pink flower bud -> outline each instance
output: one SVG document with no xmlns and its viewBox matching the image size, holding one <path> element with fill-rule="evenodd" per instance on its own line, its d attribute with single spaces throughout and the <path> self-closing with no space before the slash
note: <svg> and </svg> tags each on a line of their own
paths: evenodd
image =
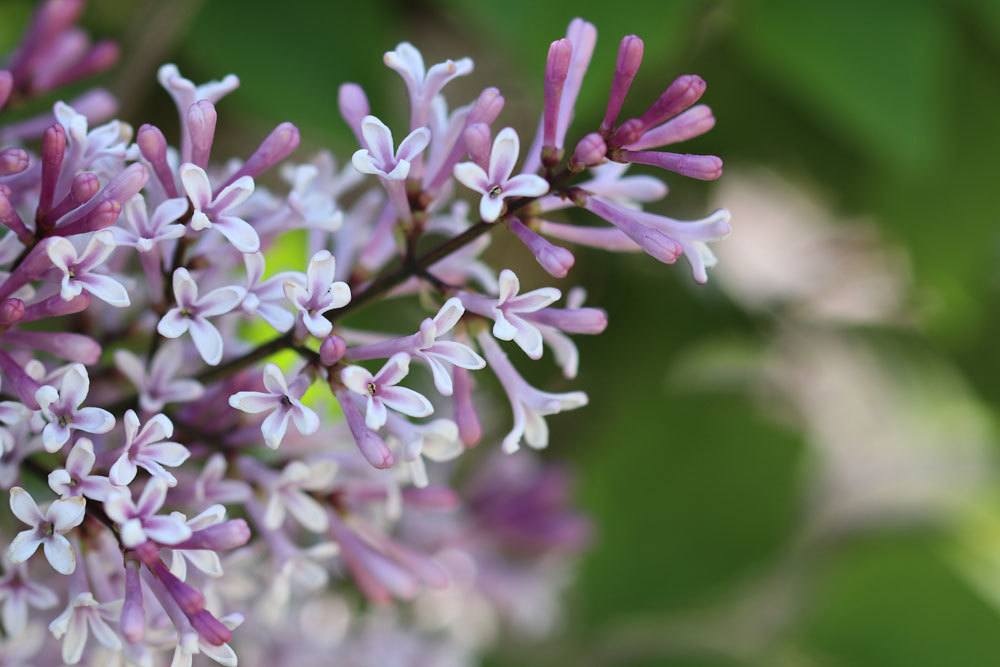
<svg viewBox="0 0 1000 667">
<path fill-rule="evenodd" d="M 347 350 L 346 342 L 340 336 L 334 335 L 329 335 L 323 342 L 320 347 L 320 360 L 323 365 L 328 367 L 335 364 L 343 358 Z"/>
<path fill-rule="evenodd" d="M 602 136 L 598 133 L 594 132 L 587 135 L 580 140 L 575 149 L 570 162 L 570 170 L 577 171 L 602 163 L 605 159 L 607 148 L 606 144 Z"/>
</svg>

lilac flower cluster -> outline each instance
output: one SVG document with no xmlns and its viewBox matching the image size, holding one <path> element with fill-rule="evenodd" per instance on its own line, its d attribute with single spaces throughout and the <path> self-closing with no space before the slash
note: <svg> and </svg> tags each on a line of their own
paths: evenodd
<svg viewBox="0 0 1000 667">
<path fill-rule="evenodd" d="M 196 655 L 235 666 L 237 645 L 252 664 L 311 664 L 319 656 L 346 664 L 409 664 L 406 655 L 441 656 L 435 664 L 467 664 L 501 626 L 543 627 L 552 620 L 561 567 L 587 541 L 587 522 L 569 508 L 567 477 L 526 454 L 488 456 L 464 486 L 455 481 L 456 460 L 489 435 L 480 417 L 496 412 L 474 387 L 479 374 L 493 373 L 511 405 L 512 425 L 501 441 L 505 453 L 548 445 L 547 416 L 586 405 L 584 392 L 553 393 L 531 386 L 517 367 L 550 351 L 567 379 L 575 377 L 580 359 L 570 335 L 603 333 L 605 311 L 584 305 L 583 290 L 548 287 L 524 289 L 514 270 L 493 271 L 481 258 L 492 230 L 508 229 L 552 278 L 564 279 L 575 262 L 571 250 L 553 242 L 646 253 L 668 264 L 685 255 L 700 283 L 714 260 L 707 244 L 730 232 L 725 210 L 689 223 L 640 210 L 668 192 L 659 178 L 625 173 L 631 162 L 705 180 L 721 175 L 719 158 L 652 151 L 705 133 L 715 120 L 699 100 L 706 86 L 697 76 L 680 76 L 640 116 L 619 122 L 619 113 L 642 58 L 642 39 L 623 38 L 604 119 L 569 152 L 564 145 L 597 36 L 594 26 L 577 18 L 548 51 L 539 131 L 525 152 L 516 129 L 499 126 L 505 98 L 492 87 L 464 106 L 449 108 L 443 92 L 449 81 L 473 72 L 469 58 L 426 66 L 418 49 L 404 42 L 385 55 L 385 63 L 402 77 L 409 96 L 409 124 L 399 144 L 357 84 L 340 87 L 340 111 L 361 146 L 343 169 L 324 151 L 306 163 L 286 163 L 301 141 L 295 125 L 280 123 L 246 158 L 221 161 L 213 153 L 220 101 L 240 84 L 235 75 L 197 86 L 168 64 L 157 75 L 179 112 L 175 143 L 158 127 L 111 120 L 116 102 L 100 89 L 0 128 L 0 358 L 0 487 L 9 490 L 8 537 L 0 583 L 0 662 L 123 664 L 191 664 Z M 114 44 L 92 43 L 76 25 L 83 0 L 46 0 L 0 76 L 0 112 L 109 67 L 118 55 Z M 392 322 L 398 333 L 347 328 L 346 316 L 376 302 L 399 304 L 405 299 L 427 308 L 425 320 Z M 276 240 L 296 231 L 309 247 L 297 269 L 274 272 L 268 255 Z M 610 225 L 551 221 L 558 210 L 583 208 Z M 284 190 L 262 188 L 257 179 L 280 164 Z M 407 623 L 394 601 L 409 601 L 419 623 Z M 248 343 L 247 331 L 273 331 L 263 344 Z M 354 589 L 375 606 L 351 601 Z"/>
</svg>

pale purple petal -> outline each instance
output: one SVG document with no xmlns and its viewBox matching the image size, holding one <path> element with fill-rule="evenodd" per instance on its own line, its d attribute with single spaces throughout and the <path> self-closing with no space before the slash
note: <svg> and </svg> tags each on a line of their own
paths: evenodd
<svg viewBox="0 0 1000 667">
<path fill-rule="evenodd" d="M 109 432 L 114 428 L 115 422 L 114 416 L 109 412 L 101 408 L 91 407 L 86 407 L 77 410 L 74 414 L 71 426 L 76 429 L 95 434 L 101 434 Z"/>
<path fill-rule="evenodd" d="M 52 567 L 61 574 L 68 575 L 72 573 L 76 567 L 76 557 L 72 546 L 65 536 L 58 534 L 54 534 L 43 541 L 43 548 L 46 558 Z"/>
<path fill-rule="evenodd" d="M 12 513 L 22 522 L 31 526 L 37 526 L 45 519 L 34 500 L 29 493 L 20 487 L 13 487 L 10 491 L 10 497 L 9 502 Z"/>
<path fill-rule="evenodd" d="M 503 193 L 505 197 L 535 197 L 543 195 L 549 191 L 549 183 L 542 177 L 532 174 L 522 174 L 509 179 L 503 186 Z"/>
<path fill-rule="evenodd" d="M 229 398 L 229 403 L 233 408 L 247 413 L 254 414 L 271 410 L 281 405 L 282 397 L 270 393 L 245 391 L 234 394 Z"/>
<path fill-rule="evenodd" d="M 38 547 L 42 544 L 43 540 L 39 533 L 34 529 L 29 529 L 19 532 L 14 538 L 9 546 L 7 554 L 10 561 L 15 564 L 25 562 L 36 552 Z"/>
<path fill-rule="evenodd" d="M 260 239 L 255 229 L 243 219 L 233 216 L 221 216 L 214 221 L 214 227 L 224 235 L 234 248 L 243 253 L 252 253 L 260 250 Z"/>
<path fill-rule="evenodd" d="M 490 157 L 489 170 L 489 180 L 491 185 L 503 184 L 509 179 L 517 160 L 519 152 L 519 139 L 516 131 L 509 127 L 501 130 L 497 135 L 494 141 Z"/>
<path fill-rule="evenodd" d="M 51 522 L 54 530 L 60 533 L 64 533 L 80 524 L 83 520 L 86 506 L 85 500 L 81 497 L 77 496 L 72 498 L 56 500 L 49 507 L 46 513 L 46 519 Z"/>
<path fill-rule="evenodd" d="M 201 317 L 196 317 L 189 320 L 191 337 L 202 359 L 209 365 L 217 365 L 221 361 L 223 352 L 223 339 L 217 328 L 207 320 Z"/>
<path fill-rule="evenodd" d="M 394 385 L 406 377 L 409 371 L 410 356 L 404 352 L 393 355 L 379 371 L 374 377 L 374 382 L 378 385 L 380 392 L 383 387 Z"/>
<path fill-rule="evenodd" d="M 368 395 L 368 384 L 372 382 L 374 378 L 368 370 L 360 366 L 349 366 L 341 371 L 341 382 L 351 391 L 363 395 Z"/>
<path fill-rule="evenodd" d="M 143 528 L 148 538 L 163 544 L 176 544 L 190 538 L 192 530 L 182 521 L 174 516 L 150 516 L 143 520 Z M 156 478 L 150 482 L 160 480 Z"/>
<path fill-rule="evenodd" d="M 487 194 L 491 185 L 487 174 L 479 165 L 474 162 L 464 162 L 455 165 L 454 170 L 454 176 L 460 183 L 473 190 L 482 194 Z"/>
<path fill-rule="evenodd" d="M 157 332 L 167 338 L 178 338 L 188 331 L 190 326 L 190 319 L 186 316 L 181 314 L 181 308 L 173 308 L 163 315 L 157 325 Z"/>
<path fill-rule="evenodd" d="M 403 387 L 394 386 L 380 389 L 379 396 L 387 407 L 406 415 L 414 417 L 425 417 L 433 413 L 433 406 L 424 396 L 413 390 Z"/>
<path fill-rule="evenodd" d="M 200 298 L 197 302 L 197 312 L 200 317 L 204 318 L 213 317 L 230 312 L 238 306 L 244 295 L 244 291 L 240 288 L 232 286 L 216 288 Z"/>
<path fill-rule="evenodd" d="M 261 425 L 261 431 L 267 446 L 275 450 L 279 446 L 285 435 L 290 417 L 290 412 L 286 407 L 281 407 L 271 412 L 264 420 Z"/>
<path fill-rule="evenodd" d="M 203 211 L 210 207 L 212 200 L 212 188 L 206 173 L 202 168 L 190 163 L 186 163 L 180 166 L 179 172 L 184 190 L 196 208 Z"/>
</svg>

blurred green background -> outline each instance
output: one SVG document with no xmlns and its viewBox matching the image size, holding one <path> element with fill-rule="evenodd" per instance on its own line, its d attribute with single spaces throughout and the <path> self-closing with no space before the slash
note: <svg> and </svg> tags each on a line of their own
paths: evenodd
<svg viewBox="0 0 1000 667">
<path fill-rule="evenodd" d="M 471 98 L 483 85 L 497 84 L 509 100 L 501 121 L 529 134 L 540 107 L 542 69 L 547 46 L 577 14 L 597 24 L 600 39 L 578 108 L 576 138 L 601 117 L 619 36 L 634 31 L 646 40 L 646 59 L 625 111 L 638 112 L 680 72 L 703 75 L 718 127 L 684 149 L 723 156 L 727 173 L 717 185 L 667 178 L 673 191 L 658 209 L 681 218 L 701 217 L 713 206 L 732 207 L 735 233 L 720 249 L 722 264 L 707 287 L 695 287 L 685 266 L 664 267 L 646 258 L 580 251 L 573 275 L 611 315 L 607 334 L 581 343 L 580 384 L 592 397 L 586 412 L 553 420 L 552 458 L 570 461 L 578 474 L 579 500 L 597 523 L 597 538 L 569 592 L 563 628 L 550 641 L 502 646 L 490 664 L 661 667 L 975 667 L 1000 664 L 1000 494 L 994 426 L 1000 403 L 1000 287 L 997 207 L 1000 175 L 1000 3 L 987 0 L 803 2 L 799 0 L 466 1 L 275 2 L 260 0 L 161 3 L 93 0 L 86 20 L 95 33 L 121 38 L 126 58 L 106 82 L 128 99 L 153 99 L 147 107 L 125 106 L 124 119 L 174 125 L 173 107 L 154 83 L 155 66 L 171 59 L 195 82 L 237 72 L 243 85 L 220 106 L 221 154 L 242 154 L 277 121 L 292 120 L 304 131 L 300 159 L 326 145 L 344 160 L 355 147 L 336 110 L 337 84 L 347 80 L 364 84 L 376 113 L 392 125 L 405 122 L 402 85 L 380 56 L 404 38 L 418 46 L 429 62 L 470 55 L 477 71 L 448 88 L 452 102 Z M 531 266 L 531 258 L 499 235 L 490 251 L 499 265 Z M 30 3 L 7 0 L 0 25 L 5 41 L 19 30 Z M 566 386 L 547 363 L 536 376 L 552 387 Z M 536 272 L 524 281 L 535 286 L 547 280 Z"/>
</svg>

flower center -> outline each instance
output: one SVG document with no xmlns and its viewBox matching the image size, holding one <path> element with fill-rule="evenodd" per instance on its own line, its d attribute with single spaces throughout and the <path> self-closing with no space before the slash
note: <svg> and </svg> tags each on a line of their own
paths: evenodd
<svg viewBox="0 0 1000 667">
<path fill-rule="evenodd" d="M 367 389 L 369 394 L 373 396 L 376 394 L 377 389 L 377 385 L 373 382 L 369 382 L 367 385 Z"/>
<path fill-rule="evenodd" d="M 488 195 L 492 198 L 496 198 L 500 196 L 503 192 L 501 185 L 495 185 L 488 190 Z"/>
</svg>

